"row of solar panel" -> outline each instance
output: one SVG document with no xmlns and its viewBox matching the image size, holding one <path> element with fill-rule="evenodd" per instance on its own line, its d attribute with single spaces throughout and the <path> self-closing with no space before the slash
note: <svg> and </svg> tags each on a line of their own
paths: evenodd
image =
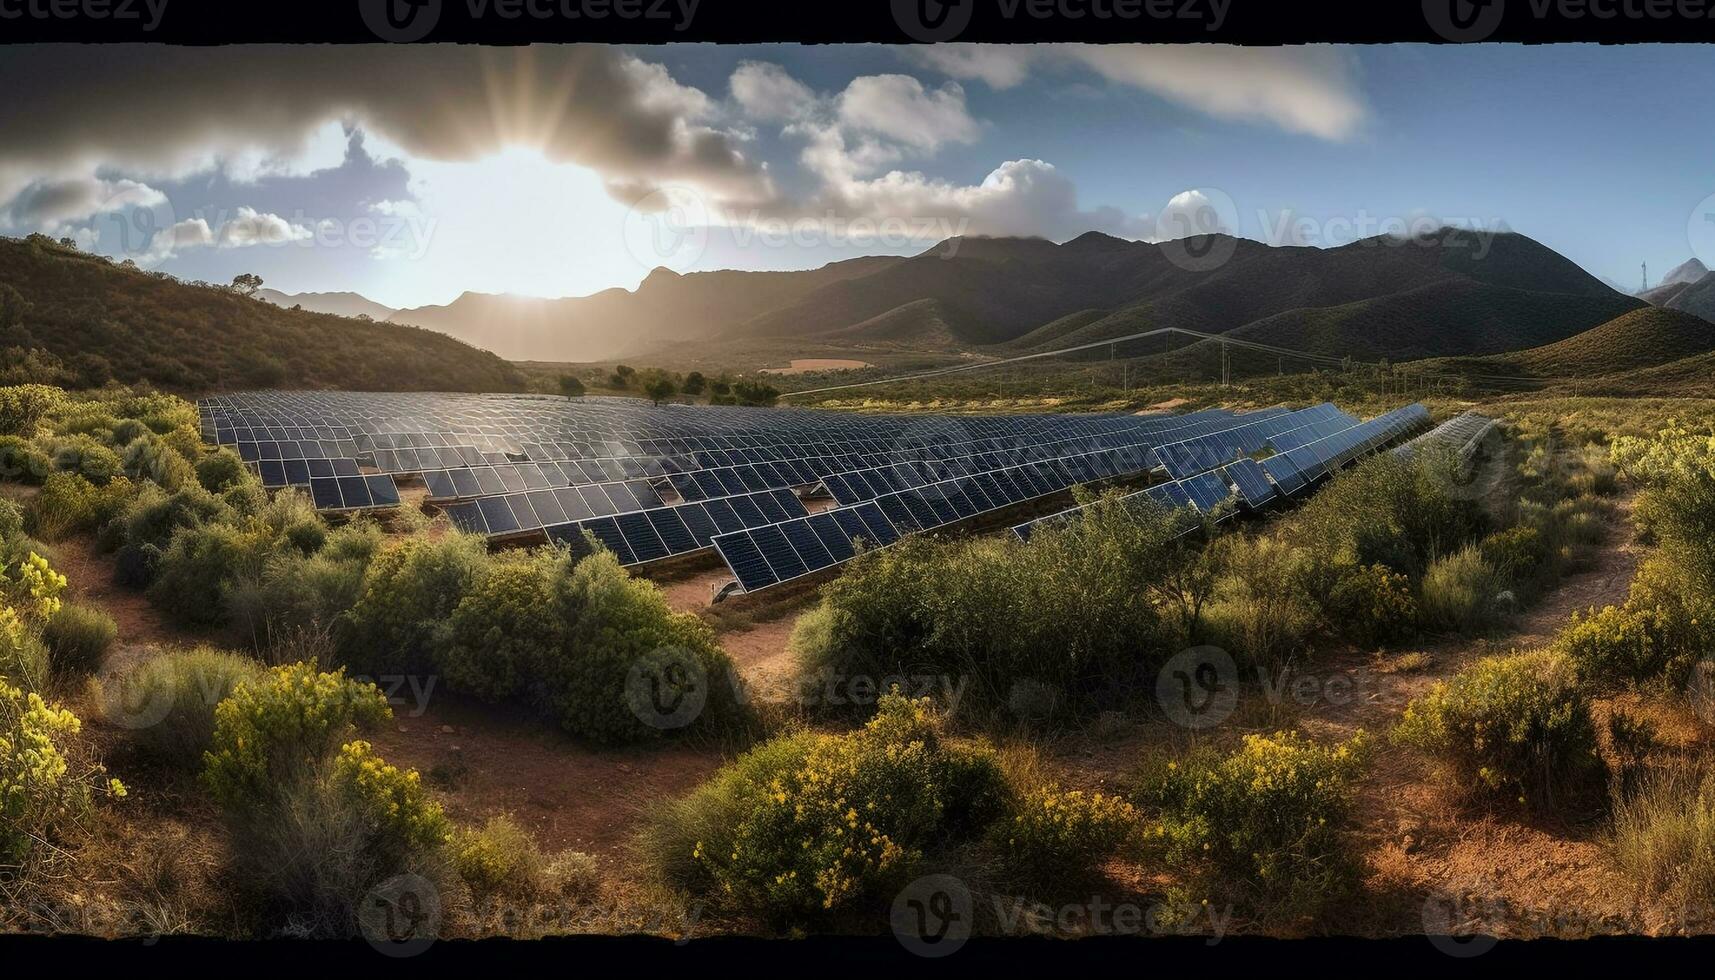
<svg viewBox="0 0 1715 980">
<path fill-rule="evenodd" d="M 1375 450 L 1428 421 L 1428 410 L 1414 404 L 1365 422 L 1357 423 L 1316 441 L 1259 461 L 1247 457 L 1221 468 L 1148 488 L 1121 500 L 1153 500 L 1171 509 L 1193 507 L 1199 512 L 1222 521 L 1238 513 L 1227 505 L 1236 500 L 1250 509 L 1260 509 L 1279 497 L 1294 495 L 1351 460 Z M 1015 527 L 1014 532 L 1026 541 L 1041 526 L 1062 522 L 1079 514 L 1083 508 L 1074 508 Z"/>
<path fill-rule="evenodd" d="M 1461 463 L 1468 461 L 1482 441 L 1497 424 L 1496 420 L 1475 412 L 1468 411 L 1445 422 L 1394 450 L 1395 455 L 1409 460 L 1428 446 L 1445 445 L 1451 447 L 1457 454 Z"/>
<path fill-rule="evenodd" d="M 391 475 L 369 475 L 370 476 L 313 477 L 309 485 L 311 499 L 319 511 L 353 511 L 399 507 L 401 502 L 398 489 Z"/>
<path fill-rule="evenodd" d="M 1330 431 L 1356 424 L 1356 420 L 1344 415 L 1329 402 L 1312 408 L 1273 416 L 1267 419 L 1236 425 L 1216 432 L 1157 448 L 1157 453 L 1169 476 L 1179 479 L 1216 468 L 1239 458 L 1257 453 L 1292 432 L 1324 426 L 1333 427 Z"/>
<path fill-rule="evenodd" d="M 889 530 L 866 539 L 875 547 L 885 547 L 903 534 L 931 530 L 1084 483 L 1144 471 L 1149 458 L 1147 449 L 1128 447 L 1033 463 L 947 480 L 925 486 L 879 495 L 876 499 L 829 511 L 825 516 L 848 521 L 842 514 L 880 515 Z M 848 559 L 798 546 L 816 536 L 805 520 L 795 520 L 773 528 L 715 537 L 714 545 L 747 593 L 768 587 L 839 564 Z"/>
<path fill-rule="evenodd" d="M 319 458 L 315 459 L 269 460 L 256 463 L 254 468 L 266 489 L 280 489 L 288 486 L 309 487 L 312 479 L 335 477 L 353 477 L 361 475 L 356 460 L 348 458 Z"/>
<path fill-rule="evenodd" d="M 288 440 L 284 441 L 239 442 L 234 445 L 242 461 L 253 463 L 265 461 L 298 460 L 318 458 L 354 458 L 361 454 L 356 445 L 350 440 Z"/>
<path fill-rule="evenodd" d="M 860 549 L 884 547 L 898 540 L 900 534 L 875 502 L 868 502 L 777 525 L 716 537 L 713 545 L 745 591 L 751 592 L 775 586 L 835 566 L 854 557 Z"/>
<path fill-rule="evenodd" d="M 664 511 L 676 512 L 680 521 L 689 525 L 692 540 L 698 542 L 684 551 L 706 547 L 714 534 L 777 523 L 806 515 L 804 504 L 790 491 L 772 491 L 704 502 L 632 510 L 616 514 L 613 510 L 595 511 L 583 488 L 562 488 L 482 498 L 449 506 L 445 511 L 454 525 L 468 532 L 498 537 L 543 531 L 553 534 L 555 528 L 636 514 L 658 515 Z"/>
</svg>

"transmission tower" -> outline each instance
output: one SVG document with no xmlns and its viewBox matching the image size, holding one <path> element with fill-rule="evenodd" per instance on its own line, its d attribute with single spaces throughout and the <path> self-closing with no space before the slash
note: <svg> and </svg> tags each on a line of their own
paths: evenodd
<svg viewBox="0 0 1715 980">
<path fill-rule="evenodd" d="M 1639 291 L 1647 291 L 1649 288 L 1649 282 L 1647 272 L 1647 261 L 1642 264 L 1642 289 Z"/>
</svg>

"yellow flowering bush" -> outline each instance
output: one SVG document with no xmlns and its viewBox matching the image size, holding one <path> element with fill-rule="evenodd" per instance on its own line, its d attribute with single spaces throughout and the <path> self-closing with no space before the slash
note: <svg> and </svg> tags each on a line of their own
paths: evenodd
<svg viewBox="0 0 1715 980">
<path fill-rule="evenodd" d="M 1119 850 L 1138 831 L 1138 810 L 1121 797 L 1100 792 L 1068 791 L 1049 783 L 1020 793 L 1009 818 L 1002 820 L 992 831 L 996 847 L 1006 860 L 1006 870 L 1023 882 L 1038 886 L 1079 878 Z"/>
<path fill-rule="evenodd" d="M 392 716 L 381 692 L 372 684 L 348 679 L 342 671 L 321 673 L 313 661 L 274 668 L 261 680 L 243 683 L 215 707 L 212 746 L 204 755 L 203 779 L 216 801 L 235 810 L 257 805 L 274 798 L 282 787 L 294 785 L 318 769 L 359 725 L 378 725 Z"/>
<path fill-rule="evenodd" d="M 48 836 L 61 821 L 76 816 L 88 804 L 94 787 L 116 797 L 124 797 L 126 790 L 118 780 L 100 778 L 102 770 L 97 766 L 74 772 L 67 743 L 81 731 L 81 721 L 69 710 L 50 704 L 33 691 L 28 693 L 0 678 L 0 865 L 18 864 L 27 856 L 35 840 Z"/>
<path fill-rule="evenodd" d="M 906 881 L 928 845 L 974 838 L 996 817 L 1004 795 L 1004 779 L 992 751 L 947 746 L 929 702 L 888 694 L 864 729 L 845 735 L 799 734 L 776 739 L 743 756 L 688 798 L 671 807 L 648 837 L 659 865 L 684 885 L 732 906 L 796 921 L 842 909 L 861 899 L 880 895 Z"/>
<path fill-rule="evenodd" d="M 1150 813 L 1143 830 L 1145 841 L 1171 866 L 1192 871 L 1211 869 L 1224 879 L 1242 882 L 1266 892 L 1290 891 L 1306 879 L 1321 879 L 1338 863 L 1339 835 L 1347 819 L 1353 781 L 1360 775 L 1369 739 L 1361 730 L 1348 743 L 1322 747 L 1293 732 L 1245 736 L 1239 751 L 1224 755 L 1211 749 L 1160 766 L 1145 776 L 1140 796 Z"/>
<path fill-rule="evenodd" d="M 1597 752 L 1597 738 L 1587 695 L 1571 662 L 1561 654 L 1544 651 L 1481 659 L 1409 704 L 1392 738 L 1432 756 L 1448 768 L 1456 784 L 1475 788 L 1480 795 L 1514 800 L 1540 811 L 1597 795 L 1605 783 L 1605 768 Z"/>
<path fill-rule="evenodd" d="M 448 842 L 452 835 L 452 828 L 440 805 L 427 797 L 417 770 L 401 770 L 387 763 L 376 754 L 371 743 L 359 740 L 343 745 L 333 763 L 331 775 L 333 791 L 356 808 L 372 828 L 378 845 L 400 855 L 431 850 Z"/>
<path fill-rule="evenodd" d="M 60 597 L 68 584 L 65 576 L 53 570 L 46 559 L 32 551 L 14 573 L 3 573 L 6 593 L 22 608 L 22 616 L 38 623 L 45 623 L 58 613 L 62 604 Z"/>
</svg>

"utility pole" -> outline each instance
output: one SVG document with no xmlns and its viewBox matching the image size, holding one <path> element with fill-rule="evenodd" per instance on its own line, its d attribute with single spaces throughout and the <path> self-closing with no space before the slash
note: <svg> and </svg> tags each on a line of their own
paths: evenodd
<svg viewBox="0 0 1715 980">
<path fill-rule="evenodd" d="M 1230 387 L 1230 350 L 1228 344 L 1224 338 L 1221 343 L 1221 348 L 1220 352 L 1221 356 L 1221 385 L 1223 388 Z"/>
<path fill-rule="evenodd" d="M 1642 264 L 1642 291 L 1647 291 L 1649 288 L 1649 282 L 1647 272 L 1647 261 Z"/>
</svg>

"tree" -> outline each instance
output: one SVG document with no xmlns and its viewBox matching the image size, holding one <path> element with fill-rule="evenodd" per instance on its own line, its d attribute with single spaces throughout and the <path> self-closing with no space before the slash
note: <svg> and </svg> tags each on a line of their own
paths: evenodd
<svg viewBox="0 0 1715 980">
<path fill-rule="evenodd" d="M 733 395 L 739 404 L 758 406 L 769 406 L 774 404 L 780 394 L 778 389 L 764 383 L 749 381 L 737 381 L 732 384 Z"/>
<path fill-rule="evenodd" d="M 647 396 L 657 405 L 676 394 L 678 389 L 672 379 L 663 375 L 648 382 L 644 389 Z"/>
<path fill-rule="evenodd" d="M 731 390 L 731 385 L 730 381 L 723 377 L 710 382 L 710 391 L 717 396 L 724 396 L 729 394 Z"/>
<path fill-rule="evenodd" d="M 232 280 L 232 287 L 243 295 L 251 297 L 260 289 L 264 281 L 260 276 L 252 273 L 245 273 L 237 276 Z"/>
<path fill-rule="evenodd" d="M 635 369 L 623 364 L 616 366 L 610 380 L 615 388 L 629 388 L 636 375 Z"/>
<path fill-rule="evenodd" d="M 682 389 L 685 394 L 695 396 L 703 393 L 707 385 L 704 375 L 698 371 L 691 371 L 685 376 Z"/>
<path fill-rule="evenodd" d="M 582 397 L 586 391 L 585 385 L 576 375 L 564 374 L 558 377 L 558 389 L 561 394 L 568 398 Z"/>
</svg>

